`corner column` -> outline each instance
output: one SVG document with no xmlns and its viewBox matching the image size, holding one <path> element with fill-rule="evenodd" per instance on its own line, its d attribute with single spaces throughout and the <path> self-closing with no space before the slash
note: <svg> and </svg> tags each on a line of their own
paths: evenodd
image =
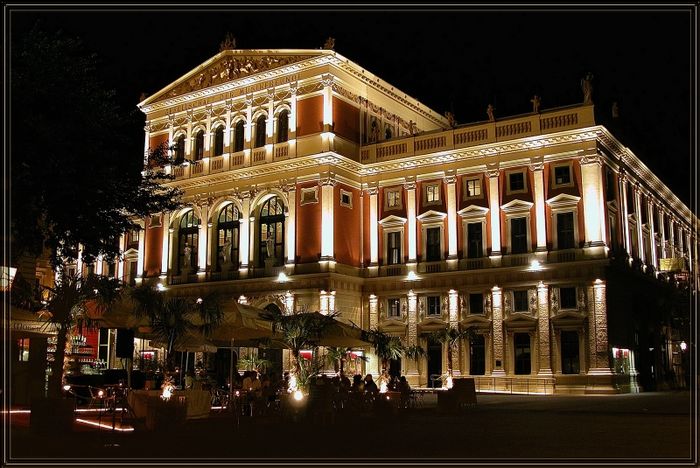
<svg viewBox="0 0 700 468">
<path fill-rule="evenodd" d="M 408 247 L 408 264 L 414 264 L 417 262 L 416 217 L 416 188 L 415 177 L 412 176 L 407 178 L 404 188 L 407 194 L 407 225 Z"/>
<path fill-rule="evenodd" d="M 586 247 L 605 246 L 605 238 L 603 226 L 603 217 L 605 213 L 602 186 L 602 163 L 599 155 L 595 154 L 596 155 L 586 156 L 581 159 L 581 168 L 583 191 L 583 205 L 585 225 Z"/>
<path fill-rule="evenodd" d="M 545 210 L 545 205 L 543 163 L 543 157 L 539 156 L 531 159 L 531 168 L 534 178 L 534 185 L 535 207 L 537 252 L 547 252 L 547 246 Z"/>
<path fill-rule="evenodd" d="M 642 222 L 641 199 L 641 195 L 639 185 L 635 185 L 634 195 L 635 211 L 637 214 L 636 219 L 637 217 L 636 229 L 638 257 L 642 263 L 646 263 L 646 257 L 644 248 L 643 233 Z"/>
<path fill-rule="evenodd" d="M 161 261 L 161 265 L 160 278 L 163 279 L 167 277 L 168 271 L 168 263 L 170 248 L 170 213 L 165 211 L 162 215 L 162 242 Z"/>
<path fill-rule="evenodd" d="M 539 366 L 538 375 L 552 376 L 550 338 L 549 301 L 548 296 L 548 287 L 541 280 L 537 286 L 538 343 L 539 351 Z"/>
<path fill-rule="evenodd" d="M 625 250 L 630 256 L 632 255 L 631 248 L 631 240 L 629 227 L 628 208 L 628 199 L 626 177 L 623 171 L 619 175 L 620 191 L 622 200 L 620 210 L 622 218 L 623 237 Z"/>
<path fill-rule="evenodd" d="M 500 256 L 501 254 L 500 212 L 499 178 L 498 162 L 493 164 L 487 164 L 487 174 L 489 178 L 489 205 L 491 220 L 491 243 L 492 247 L 491 252 L 491 257 Z"/>
<path fill-rule="evenodd" d="M 456 261 L 458 257 L 457 246 L 457 216 L 456 187 L 456 176 L 454 175 L 454 171 L 449 171 L 445 178 L 446 189 L 447 193 L 447 209 L 448 231 L 448 265 L 451 269 L 455 269 L 457 265 Z"/>
<path fill-rule="evenodd" d="M 200 206 L 201 216 L 199 227 L 198 246 L 198 275 L 204 274 L 206 272 L 207 260 L 207 246 L 208 238 L 207 234 L 208 230 L 208 204 L 203 202 Z"/>
<path fill-rule="evenodd" d="M 287 245 L 287 259 L 286 263 L 289 265 L 294 265 L 296 258 L 296 252 L 295 248 L 296 244 L 296 217 L 295 213 L 296 209 L 296 186 L 294 182 L 286 186 L 287 190 L 288 204 L 287 231 L 286 235 Z"/>
<path fill-rule="evenodd" d="M 647 204 L 646 208 L 647 212 L 647 217 L 649 225 L 649 240 L 650 246 L 649 244 L 651 258 L 649 259 L 654 268 L 658 271 L 658 262 L 656 245 L 655 238 L 655 234 L 654 205 L 649 196 L 647 196 Z"/>
<path fill-rule="evenodd" d="M 335 175 L 329 172 L 322 175 L 321 188 L 322 218 L 321 260 L 324 261 L 334 260 L 334 197 Z"/>
<path fill-rule="evenodd" d="M 378 188 L 375 186 L 369 188 L 368 192 L 370 196 L 369 207 L 369 226 L 370 248 L 370 267 L 378 267 Z"/>
<path fill-rule="evenodd" d="M 369 318 L 370 330 L 376 330 L 378 327 L 378 297 L 373 294 L 369 294 Z M 372 350 L 367 353 L 371 356 L 369 365 L 367 371 L 375 375 L 379 374 L 379 361 L 376 355 L 373 350 Z"/>
<path fill-rule="evenodd" d="M 417 346 L 417 296 L 411 288 L 408 293 L 408 313 L 407 336 L 407 346 Z M 418 372 L 416 360 L 410 359 L 404 359 L 407 363 L 407 378 L 409 382 L 409 385 L 418 386 L 420 377 Z"/>
<path fill-rule="evenodd" d="M 503 298 L 502 289 L 495 285 L 492 289 L 492 293 L 493 341 L 493 357 L 492 376 L 505 376 L 504 364 L 503 318 Z"/>
<path fill-rule="evenodd" d="M 589 305 L 588 303 L 589 323 L 589 350 L 588 355 L 589 367 L 588 374 L 593 375 L 607 375 L 611 374 L 610 361 L 608 354 L 608 332 L 606 302 L 606 283 L 599 279 L 596 279 L 592 287 L 588 287 Z"/>
<path fill-rule="evenodd" d="M 241 261 L 240 270 L 241 274 L 245 275 L 248 271 L 250 262 L 249 254 L 250 250 L 249 246 L 250 242 L 250 232 L 249 228 L 250 224 L 250 211 L 251 195 L 249 191 L 240 193 L 242 210 L 240 222 L 239 249 L 240 263 Z"/>
<path fill-rule="evenodd" d="M 145 221 L 144 226 L 140 226 L 139 240 L 138 245 L 137 271 L 136 281 L 140 281 L 145 275 L 144 267 L 145 259 L 145 236 L 146 238 Z"/>
</svg>

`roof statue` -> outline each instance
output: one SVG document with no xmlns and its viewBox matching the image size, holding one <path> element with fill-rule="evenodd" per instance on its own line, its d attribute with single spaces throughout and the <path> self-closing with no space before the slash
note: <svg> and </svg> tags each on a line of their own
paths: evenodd
<svg viewBox="0 0 700 468">
<path fill-rule="evenodd" d="M 323 46 L 323 49 L 330 50 L 334 50 L 335 44 L 335 39 L 332 37 L 328 37 L 325 42 Z"/>
<path fill-rule="evenodd" d="M 583 104 L 592 104 L 592 97 L 593 85 L 592 87 L 593 74 L 590 72 L 588 72 L 585 77 L 581 79 L 581 87 L 584 97 Z"/>
<path fill-rule="evenodd" d="M 495 109 L 492 104 L 488 104 L 486 112 L 487 112 L 488 118 L 490 122 L 494 122 L 495 121 L 494 112 Z"/>
<path fill-rule="evenodd" d="M 456 121 L 452 112 L 447 111 L 444 114 L 448 121 L 449 126 L 453 129 L 456 125 Z"/>
<path fill-rule="evenodd" d="M 540 103 L 541 105 L 541 99 L 538 95 L 534 95 L 532 99 L 529 101 L 532 103 L 533 109 L 532 113 L 539 113 Z"/>
<path fill-rule="evenodd" d="M 221 42 L 219 48 L 219 52 L 230 49 L 235 49 L 236 47 L 236 39 L 230 32 L 226 34 L 224 41 Z"/>
<path fill-rule="evenodd" d="M 617 102 L 615 100 L 612 105 L 612 118 L 615 119 L 619 118 L 619 107 Z"/>
</svg>

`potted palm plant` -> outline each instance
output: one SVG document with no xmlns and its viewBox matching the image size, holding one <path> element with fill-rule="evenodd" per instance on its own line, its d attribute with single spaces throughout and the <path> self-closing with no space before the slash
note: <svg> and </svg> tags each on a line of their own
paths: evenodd
<svg viewBox="0 0 700 468">
<path fill-rule="evenodd" d="M 399 359 L 404 351 L 404 347 L 399 337 L 390 335 L 378 329 L 373 329 L 365 333 L 365 338 L 371 343 L 376 354 L 381 364 L 381 375 L 385 375 L 387 371 L 389 361 L 395 359 Z"/>
</svg>

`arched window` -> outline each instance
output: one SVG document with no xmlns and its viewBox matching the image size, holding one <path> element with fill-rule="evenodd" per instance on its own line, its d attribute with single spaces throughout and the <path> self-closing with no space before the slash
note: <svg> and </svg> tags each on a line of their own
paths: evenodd
<svg viewBox="0 0 700 468">
<path fill-rule="evenodd" d="M 234 139 L 234 152 L 243 151 L 244 147 L 244 130 L 245 124 L 243 120 L 239 120 L 235 126 Z"/>
<path fill-rule="evenodd" d="M 229 204 L 220 212 L 217 227 L 217 270 L 228 268 L 231 264 L 234 268 L 238 268 L 239 250 L 239 232 L 240 222 L 239 224 L 240 215 L 239 211 L 235 205 Z"/>
<path fill-rule="evenodd" d="M 271 253 L 275 260 L 274 265 L 280 264 L 283 260 L 284 250 L 284 207 L 281 199 L 275 196 L 266 201 L 262 206 L 260 210 L 259 238 L 258 241 L 259 249 L 258 262 L 260 267 L 264 266 L 265 259 L 268 258 L 268 244 Z M 268 238 L 272 239 L 268 242 Z"/>
<path fill-rule="evenodd" d="M 180 164 L 184 162 L 185 154 L 185 135 L 180 135 L 176 140 L 174 150 L 175 164 Z"/>
<path fill-rule="evenodd" d="M 220 126 L 216 128 L 214 135 L 214 156 L 219 156 L 223 154 L 224 142 L 224 127 Z"/>
<path fill-rule="evenodd" d="M 266 137 L 266 119 L 265 115 L 260 115 L 256 121 L 255 128 L 255 148 L 261 147 L 265 145 Z"/>
<path fill-rule="evenodd" d="M 195 136 L 195 145 L 194 160 L 201 160 L 204 156 L 204 134 L 203 130 L 199 130 Z"/>
<path fill-rule="evenodd" d="M 278 143 L 286 142 L 288 140 L 289 120 L 289 115 L 288 111 L 284 110 L 278 116 L 277 140 L 277 144 Z"/>
<path fill-rule="evenodd" d="M 197 252 L 198 244 L 199 224 L 200 222 L 193 211 L 188 211 L 181 219 L 178 232 L 178 265 L 180 273 L 191 272 L 196 272 L 198 265 L 198 257 Z"/>
</svg>

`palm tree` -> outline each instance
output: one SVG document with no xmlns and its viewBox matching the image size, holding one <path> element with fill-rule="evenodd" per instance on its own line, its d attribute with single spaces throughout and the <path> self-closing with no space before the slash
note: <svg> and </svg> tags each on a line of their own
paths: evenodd
<svg viewBox="0 0 700 468">
<path fill-rule="evenodd" d="M 460 340 L 473 336 L 471 330 L 461 330 L 456 327 L 452 327 L 448 325 L 444 328 L 432 333 L 431 338 L 447 346 L 447 375 L 451 378 L 452 372 L 453 352 Z"/>
<path fill-rule="evenodd" d="M 131 297 L 135 304 L 134 315 L 147 317 L 156 340 L 166 344 L 168 370 L 173 370 L 175 366 L 175 348 L 179 341 L 191 332 L 199 332 L 206 337 L 210 335 L 213 329 L 221 322 L 223 315 L 217 296 L 212 295 L 194 300 L 190 298 L 174 297 L 169 297 L 150 286 L 143 284 L 131 290 Z"/>
<path fill-rule="evenodd" d="M 283 315 L 279 313 L 268 311 L 265 315 L 268 319 L 272 320 L 274 333 L 279 334 L 279 338 L 291 352 L 291 361 L 294 377 L 299 378 L 302 374 L 302 370 L 300 358 L 300 353 L 302 349 L 309 349 L 314 350 L 318 348 L 318 344 L 323 335 L 324 331 L 330 326 L 335 323 L 334 317 L 338 315 L 337 313 L 330 313 L 326 315 L 315 313 L 295 312 L 289 315 Z"/>
<path fill-rule="evenodd" d="M 389 360 L 399 359 L 403 353 L 404 347 L 399 337 L 390 335 L 377 329 L 373 329 L 365 333 L 366 338 L 373 346 L 375 352 L 381 362 L 382 371 L 381 374 L 384 375 L 387 369 Z"/>
<path fill-rule="evenodd" d="M 272 366 L 272 362 L 268 360 L 261 358 L 256 355 L 250 355 L 250 356 L 242 358 L 237 362 L 241 365 L 247 369 L 245 370 L 254 370 L 261 374 L 268 368 Z"/>
<path fill-rule="evenodd" d="M 78 276 L 80 275 L 62 273 L 53 288 L 43 287 L 47 294 L 45 309 L 50 313 L 50 320 L 57 330 L 56 345 L 54 360 L 51 365 L 51 377 L 49 387 L 49 397 L 60 397 L 63 383 L 65 352 L 66 344 L 70 333 L 76 326 L 81 333 L 83 328 L 95 326 L 93 313 L 102 314 L 109 306 L 117 300 L 121 293 L 121 284 L 117 279 L 96 275 Z"/>
</svg>

